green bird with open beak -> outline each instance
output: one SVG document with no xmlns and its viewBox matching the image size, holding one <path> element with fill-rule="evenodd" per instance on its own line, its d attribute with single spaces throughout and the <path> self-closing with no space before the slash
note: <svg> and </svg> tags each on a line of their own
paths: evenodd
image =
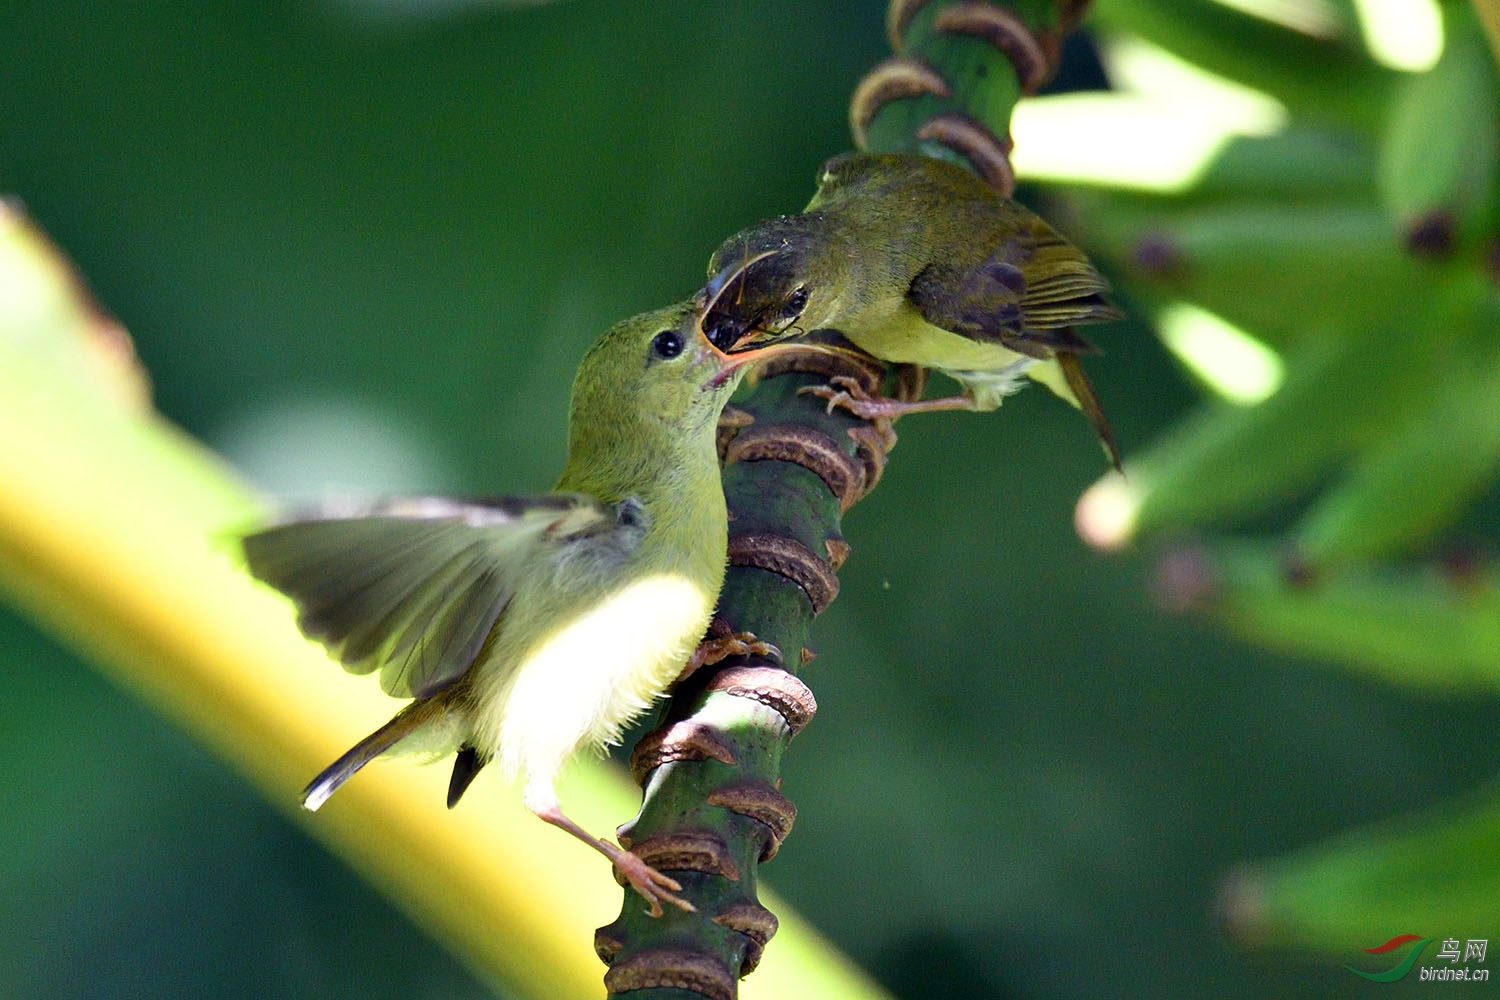
<svg viewBox="0 0 1500 1000">
<path fill-rule="evenodd" d="M 775 652 L 745 635 L 701 646 L 726 569 L 727 515 L 715 442 L 717 418 L 749 364 L 795 346 L 775 345 L 729 355 L 702 334 L 703 298 L 625 320 L 605 333 L 584 357 L 573 384 L 567 462 L 553 494 L 473 500 L 422 498 L 383 501 L 361 509 L 327 510 L 250 535 L 242 541 L 250 572 L 294 600 L 303 632 L 322 643 L 353 673 L 378 672 L 385 692 L 414 701 L 311 781 L 303 805 L 314 811 L 367 762 L 386 752 L 457 753 L 448 797 L 451 808 L 487 761 L 525 779 L 524 802 L 532 812 L 603 852 L 659 916 L 663 900 L 690 910 L 678 883 L 612 843 L 592 836 L 563 814 L 553 786 L 561 766 L 579 750 L 601 751 L 692 665 L 737 652 Z"/>
<path fill-rule="evenodd" d="M 877 359 L 939 370 L 961 384 L 963 395 L 916 401 L 870 398 L 848 379 L 814 391 L 866 419 L 939 409 L 993 410 L 1028 378 L 1041 382 L 1088 416 L 1113 464 L 1119 466 L 1119 448 L 1076 356 L 1095 349 L 1070 327 L 1120 318 L 1121 313 L 1104 298 L 1109 285 L 1082 253 L 1031 211 L 993 191 L 976 176 L 955 165 L 921 155 L 849 153 L 831 159 L 822 168 L 818 190 L 803 213 L 761 221 L 726 241 L 710 259 L 711 286 L 723 290 L 704 320 L 707 332 L 718 343 L 831 328 Z"/>
</svg>

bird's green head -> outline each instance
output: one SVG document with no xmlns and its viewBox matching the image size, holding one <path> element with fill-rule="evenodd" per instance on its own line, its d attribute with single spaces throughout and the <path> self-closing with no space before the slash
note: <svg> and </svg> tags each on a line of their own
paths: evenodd
<svg viewBox="0 0 1500 1000">
<path fill-rule="evenodd" d="M 704 299 L 694 298 L 665 308 L 637 315 L 610 328 L 586 353 L 574 378 L 569 433 L 575 447 L 596 432 L 616 430 L 645 437 L 670 437 L 712 430 L 726 401 L 736 387 L 748 365 L 796 348 L 791 345 L 772 345 L 730 353 L 709 340 L 702 325 Z"/>
<path fill-rule="evenodd" d="M 738 343 L 753 342 L 814 328 L 806 321 L 823 312 L 817 308 L 833 280 L 825 272 L 834 261 L 818 219 L 801 214 L 764 220 L 728 239 L 712 256 L 709 267 L 710 279 L 697 295 L 705 302 L 704 330 L 711 341 L 725 350 Z"/>
<path fill-rule="evenodd" d="M 713 420 L 716 398 L 732 389 L 734 368 L 726 365 L 722 355 L 696 331 L 696 309 L 691 301 L 631 317 L 613 326 L 599 338 L 582 359 L 574 381 L 571 411 L 572 424 L 622 420 L 628 410 L 630 417 L 670 425 L 691 421 L 696 411 L 701 411 L 701 419 Z"/>
</svg>

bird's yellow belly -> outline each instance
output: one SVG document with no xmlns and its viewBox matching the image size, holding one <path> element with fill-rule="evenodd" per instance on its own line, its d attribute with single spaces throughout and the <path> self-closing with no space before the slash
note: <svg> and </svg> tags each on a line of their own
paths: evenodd
<svg viewBox="0 0 1500 1000">
<path fill-rule="evenodd" d="M 963 385 L 977 410 L 992 410 L 999 406 L 1004 398 L 1024 386 L 1027 377 L 1044 383 L 1076 407 L 1077 403 L 1053 361 L 1040 361 L 995 343 L 980 342 L 929 324 L 909 305 L 893 320 L 866 326 L 851 322 L 845 336 L 866 352 L 890 362 L 915 364 L 941 371 Z"/>
<path fill-rule="evenodd" d="M 528 777 L 549 779 L 571 755 L 584 747 L 598 749 L 617 740 L 623 727 L 646 710 L 675 680 L 706 630 L 715 598 L 699 583 L 682 574 L 658 573 L 642 577 L 569 616 L 529 650 L 513 670 L 500 670 L 492 689 L 478 691 L 471 740 L 478 748 L 491 750 L 506 773 L 524 772 Z"/>
<path fill-rule="evenodd" d="M 998 371 L 1008 368 L 1025 357 L 998 344 L 980 342 L 928 324 L 914 309 L 907 307 L 902 314 L 890 321 L 865 327 L 855 323 L 849 324 L 850 329 L 841 330 L 847 338 L 868 353 L 891 362 L 913 364 L 948 371 Z"/>
</svg>

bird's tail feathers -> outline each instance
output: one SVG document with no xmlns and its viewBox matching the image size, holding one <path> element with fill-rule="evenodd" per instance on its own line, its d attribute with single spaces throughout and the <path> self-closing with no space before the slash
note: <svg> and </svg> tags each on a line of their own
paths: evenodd
<svg viewBox="0 0 1500 1000">
<path fill-rule="evenodd" d="M 370 761 L 394 748 L 397 744 L 423 726 L 441 717 L 446 708 L 441 696 L 414 701 L 385 724 L 351 748 L 314 778 L 303 792 L 302 804 L 308 811 L 317 811 L 333 793 Z"/>
<path fill-rule="evenodd" d="M 1059 351 L 1055 358 L 1068 387 L 1072 391 L 1077 405 L 1087 418 L 1097 435 L 1109 461 L 1116 471 L 1123 474 L 1122 459 L 1118 442 L 1105 415 L 1101 404 L 1076 355 L 1067 351 Z"/>
<path fill-rule="evenodd" d="M 455 759 L 446 800 L 447 807 L 451 809 L 455 807 L 464 793 L 482 768 L 487 764 L 490 758 L 471 745 L 465 744 L 460 750 Z"/>
</svg>

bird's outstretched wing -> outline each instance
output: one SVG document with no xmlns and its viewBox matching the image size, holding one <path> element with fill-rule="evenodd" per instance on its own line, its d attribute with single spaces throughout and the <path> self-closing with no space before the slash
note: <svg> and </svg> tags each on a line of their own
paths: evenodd
<svg viewBox="0 0 1500 1000">
<path fill-rule="evenodd" d="M 325 508 L 245 537 L 242 542 L 251 573 L 293 599 L 303 632 L 322 643 L 353 673 L 380 672 L 381 687 L 393 696 L 426 698 L 453 684 L 469 669 L 514 593 L 529 558 L 548 543 L 606 532 L 621 525 L 622 511 L 577 493 L 465 501 L 431 497 L 389 500 L 361 507 Z"/>
</svg>

